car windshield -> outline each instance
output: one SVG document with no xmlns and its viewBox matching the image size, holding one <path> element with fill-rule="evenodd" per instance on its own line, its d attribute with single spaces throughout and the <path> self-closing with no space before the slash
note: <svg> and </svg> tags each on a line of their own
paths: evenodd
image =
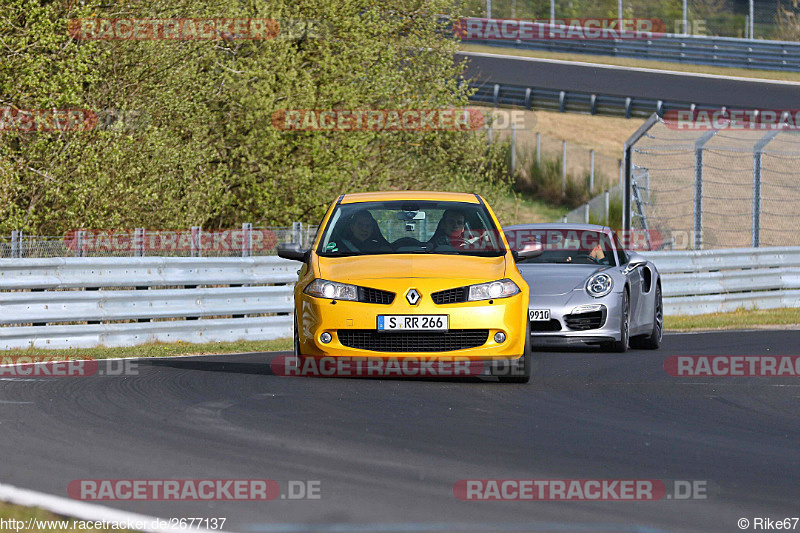
<svg viewBox="0 0 800 533">
<path fill-rule="evenodd" d="M 331 216 L 316 253 L 324 257 L 334 257 L 364 255 L 421 253 L 486 256 L 500 256 L 506 253 L 505 245 L 499 237 L 498 231 L 484 204 L 446 201 L 386 201 L 339 204 Z"/>
<path fill-rule="evenodd" d="M 510 242 L 517 244 L 511 247 L 520 250 L 535 248 L 540 246 L 544 249 L 541 255 L 520 261 L 524 264 L 595 264 L 611 266 L 616 266 L 616 261 L 610 239 L 606 233 L 589 230 L 563 229 L 531 229 L 529 230 L 510 230 L 506 232 Z"/>
</svg>

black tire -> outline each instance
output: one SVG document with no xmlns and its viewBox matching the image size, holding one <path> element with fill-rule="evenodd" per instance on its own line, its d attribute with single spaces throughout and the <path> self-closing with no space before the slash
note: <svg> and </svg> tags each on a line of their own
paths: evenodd
<svg viewBox="0 0 800 533">
<path fill-rule="evenodd" d="M 623 353 L 627 351 L 629 343 L 630 323 L 629 315 L 630 313 L 630 298 L 627 290 L 624 290 L 622 298 L 622 310 L 620 320 L 620 340 L 606 343 L 602 346 L 608 351 L 619 353 Z"/>
<path fill-rule="evenodd" d="M 504 375 L 497 377 L 501 383 L 527 383 L 530 381 L 532 364 L 532 351 L 530 335 L 530 324 L 529 321 L 525 331 L 526 338 L 524 351 L 520 359 L 511 361 L 509 369 L 513 375 Z"/>
<path fill-rule="evenodd" d="M 294 346 L 293 351 L 295 356 L 302 362 L 302 355 L 300 352 L 300 348 L 298 328 L 298 324 L 296 314 L 294 316 Z"/>
<path fill-rule="evenodd" d="M 654 311 L 653 328 L 650 334 L 631 338 L 630 345 L 636 348 L 654 350 L 659 348 L 663 335 L 663 302 L 661 288 L 658 284 L 656 288 Z"/>
</svg>

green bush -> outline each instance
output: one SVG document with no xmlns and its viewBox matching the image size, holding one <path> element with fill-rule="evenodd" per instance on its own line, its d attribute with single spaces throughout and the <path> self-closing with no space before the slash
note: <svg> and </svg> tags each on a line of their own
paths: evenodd
<svg viewBox="0 0 800 533">
<path fill-rule="evenodd" d="M 545 201 L 550 204 L 574 208 L 590 199 L 589 190 L 590 176 L 588 172 L 580 176 L 568 175 L 565 188 L 563 182 L 561 157 L 551 158 L 543 157 L 540 164 L 535 159 L 529 162 L 525 168 L 525 172 L 516 177 L 515 184 L 516 191 Z"/>
</svg>

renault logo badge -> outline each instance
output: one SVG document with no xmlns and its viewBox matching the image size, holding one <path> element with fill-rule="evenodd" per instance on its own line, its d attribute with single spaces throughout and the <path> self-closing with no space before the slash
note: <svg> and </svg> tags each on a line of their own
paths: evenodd
<svg viewBox="0 0 800 533">
<path fill-rule="evenodd" d="M 421 297 L 417 290 L 412 288 L 407 292 L 406 297 L 407 300 L 412 306 L 417 304 L 420 301 Z"/>
</svg>

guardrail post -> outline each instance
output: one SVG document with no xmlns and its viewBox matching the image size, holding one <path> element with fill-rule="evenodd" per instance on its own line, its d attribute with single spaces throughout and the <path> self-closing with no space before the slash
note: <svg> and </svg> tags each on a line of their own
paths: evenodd
<svg viewBox="0 0 800 533">
<path fill-rule="evenodd" d="M 538 131 L 536 134 L 536 158 L 537 166 L 541 166 L 541 135 Z"/>
<path fill-rule="evenodd" d="M 145 228 L 134 228 L 134 257 L 144 257 L 145 232 Z"/>
<path fill-rule="evenodd" d="M 589 223 L 590 215 L 590 204 L 587 202 L 584 206 L 584 220 L 587 225 Z"/>
<path fill-rule="evenodd" d="M 499 97 L 500 85 L 498 84 L 494 84 L 493 97 L 493 103 L 494 107 L 498 107 Z"/>
<path fill-rule="evenodd" d="M 605 221 L 605 225 L 608 226 L 609 224 L 610 197 L 610 191 L 606 189 L 604 196 L 604 207 Z"/>
<path fill-rule="evenodd" d="M 252 223 L 242 223 L 242 244 L 241 257 L 248 257 L 252 256 Z"/>
<path fill-rule="evenodd" d="M 190 239 L 191 243 L 191 257 L 202 257 L 202 231 L 201 226 L 192 226 L 191 229 Z"/>
<path fill-rule="evenodd" d="M 530 88 L 526 88 L 525 99 L 525 107 L 527 110 L 531 110 L 531 99 L 532 89 Z"/>
<path fill-rule="evenodd" d="M 75 236 L 74 247 L 75 245 L 74 254 L 75 257 L 84 257 L 84 240 L 85 234 L 84 230 L 79 230 L 75 232 Z"/>
<path fill-rule="evenodd" d="M 560 91 L 559 98 L 559 104 L 560 112 L 564 113 L 566 110 L 566 92 L 564 91 Z"/>
<path fill-rule="evenodd" d="M 631 105 L 632 101 L 631 97 L 626 97 L 625 104 L 625 118 L 628 119 L 631 117 Z"/>
<path fill-rule="evenodd" d="M 590 196 L 594 191 L 595 157 L 595 153 L 593 149 L 590 149 L 590 173 L 589 188 Z"/>
<path fill-rule="evenodd" d="M 292 222 L 292 238 L 291 242 L 300 244 L 302 249 L 303 245 L 303 227 L 302 222 Z"/>
<path fill-rule="evenodd" d="M 566 197 L 567 168 L 567 142 L 562 140 L 562 197 Z"/>
<path fill-rule="evenodd" d="M 22 232 L 17 230 L 12 230 L 11 239 L 11 258 L 20 258 L 22 254 L 21 253 L 22 246 L 21 245 L 21 240 Z"/>
</svg>

